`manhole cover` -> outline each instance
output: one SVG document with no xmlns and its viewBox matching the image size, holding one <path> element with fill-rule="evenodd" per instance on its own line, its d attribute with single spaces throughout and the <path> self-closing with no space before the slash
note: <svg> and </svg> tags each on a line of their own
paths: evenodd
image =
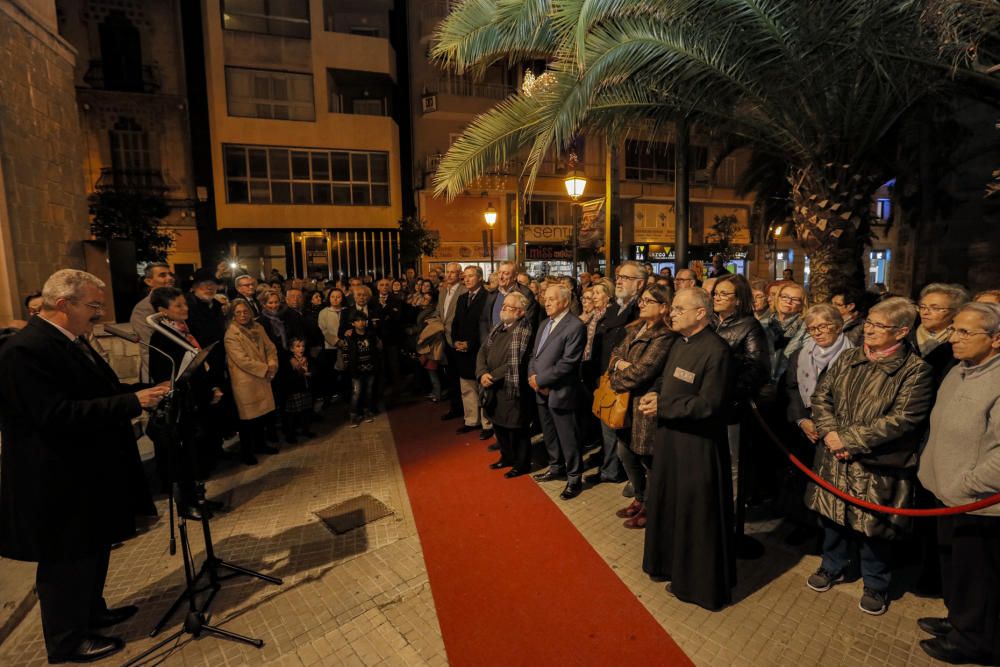
<svg viewBox="0 0 1000 667">
<path fill-rule="evenodd" d="M 392 510 L 381 501 L 368 494 L 364 494 L 336 504 L 314 513 L 322 520 L 327 527 L 337 534 L 343 534 L 361 526 L 392 514 Z"/>
</svg>

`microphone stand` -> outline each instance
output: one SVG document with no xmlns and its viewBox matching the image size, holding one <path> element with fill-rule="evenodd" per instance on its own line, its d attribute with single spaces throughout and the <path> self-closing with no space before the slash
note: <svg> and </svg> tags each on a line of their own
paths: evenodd
<svg viewBox="0 0 1000 667">
<path fill-rule="evenodd" d="M 157 411 L 164 427 L 169 452 L 171 481 L 169 495 L 170 541 L 170 554 L 175 555 L 174 521 L 175 515 L 180 536 L 185 583 L 184 589 L 148 635 L 155 638 L 186 599 L 188 609 L 181 627 L 173 633 L 126 663 L 124 667 L 136 665 L 186 633 L 198 638 L 204 634 L 225 638 L 261 648 L 264 644 L 263 640 L 238 634 L 207 623 L 207 611 L 219 591 L 223 580 L 240 575 L 251 576 L 276 585 L 281 585 L 283 580 L 225 561 L 215 555 L 209 523 L 211 512 L 206 506 L 201 508 L 201 520 L 206 556 L 200 569 L 195 574 L 195 565 L 187 530 L 185 513 L 180 511 L 173 500 L 180 492 L 177 471 L 179 452 L 181 446 L 179 426 L 183 405 L 174 405 L 177 378 L 175 361 L 168 353 L 113 325 L 105 325 L 105 330 L 114 335 L 156 351 L 169 359 L 171 366 L 170 392 Z M 147 317 L 147 325 L 167 336 L 187 352 L 198 353 L 197 349 L 160 322 L 164 316 L 158 313 Z M 197 595 L 210 591 L 199 607 L 196 601 Z M 219 576 L 218 568 L 224 568 L 232 572 L 225 577 Z M 207 574 L 208 582 L 199 586 L 200 579 Z"/>
</svg>

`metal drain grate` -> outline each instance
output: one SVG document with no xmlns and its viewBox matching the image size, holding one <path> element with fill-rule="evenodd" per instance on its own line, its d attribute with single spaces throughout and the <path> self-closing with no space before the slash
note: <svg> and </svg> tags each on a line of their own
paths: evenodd
<svg viewBox="0 0 1000 667">
<path fill-rule="evenodd" d="M 379 500 L 368 494 L 364 494 L 336 504 L 314 513 L 324 524 L 336 534 L 341 535 L 364 525 L 393 514 L 393 510 Z"/>
</svg>

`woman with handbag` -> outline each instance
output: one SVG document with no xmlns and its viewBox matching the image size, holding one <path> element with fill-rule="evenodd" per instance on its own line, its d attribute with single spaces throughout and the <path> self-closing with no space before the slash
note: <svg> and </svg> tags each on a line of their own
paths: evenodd
<svg viewBox="0 0 1000 667">
<path fill-rule="evenodd" d="M 631 505 L 615 513 L 627 528 L 644 528 L 646 521 L 644 502 L 648 469 L 651 465 L 657 418 L 644 416 L 637 408 L 638 401 L 653 385 L 661 374 L 665 360 L 675 337 L 665 323 L 670 309 L 671 293 L 668 288 L 654 284 L 645 290 L 639 300 L 639 319 L 627 326 L 628 330 L 624 339 L 612 352 L 607 373 L 611 390 L 620 395 L 627 394 L 627 410 L 625 422 L 618 431 L 617 452 L 635 495 Z"/>
<path fill-rule="evenodd" d="M 842 491 L 870 502 L 900 508 L 912 506 L 917 464 L 917 451 L 933 397 L 932 370 L 905 342 L 918 311 L 910 300 L 894 296 L 872 307 L 864 324 L 864 347 L 846 350 L 828 367 L 810 400 L 818 447 L 814 468 L 817 475 Z M 820 515 L 824 530 L 822 562 L 820 568 L 806 580 L 809 588 L 822 593 L 843 580 L 854 547 L 859 547 L 864 591 L 858 607 L 867 614 L 880 615 L 887 610 L 891 568 L 891 541 L 904 537 L 909 524 L 908 517 L 871 512 L 846 503 L 827 491 L 811 483 L 806 494 L 806 505 Z"/>
</svg>

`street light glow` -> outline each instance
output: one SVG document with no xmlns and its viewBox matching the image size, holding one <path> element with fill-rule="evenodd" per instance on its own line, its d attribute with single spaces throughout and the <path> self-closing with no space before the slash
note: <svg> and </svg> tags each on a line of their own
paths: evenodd
<svg viewBox="0 0 1000 667">
<path fill-rule="evenodd" d="M 576 169 L 572 169 L 564 180 L 568 195 L 574 200 L 577 200 L 584 192 L 586 186 L 587 180 L 583 173 Z"/>
<path fill-rule="evenodd" d="M 488 206 L 484 212 L 484 218 L 487 225 L 491 228 L 496 224 L 497 218 L 497 212 L 490 201 Z"/>
</svg>

